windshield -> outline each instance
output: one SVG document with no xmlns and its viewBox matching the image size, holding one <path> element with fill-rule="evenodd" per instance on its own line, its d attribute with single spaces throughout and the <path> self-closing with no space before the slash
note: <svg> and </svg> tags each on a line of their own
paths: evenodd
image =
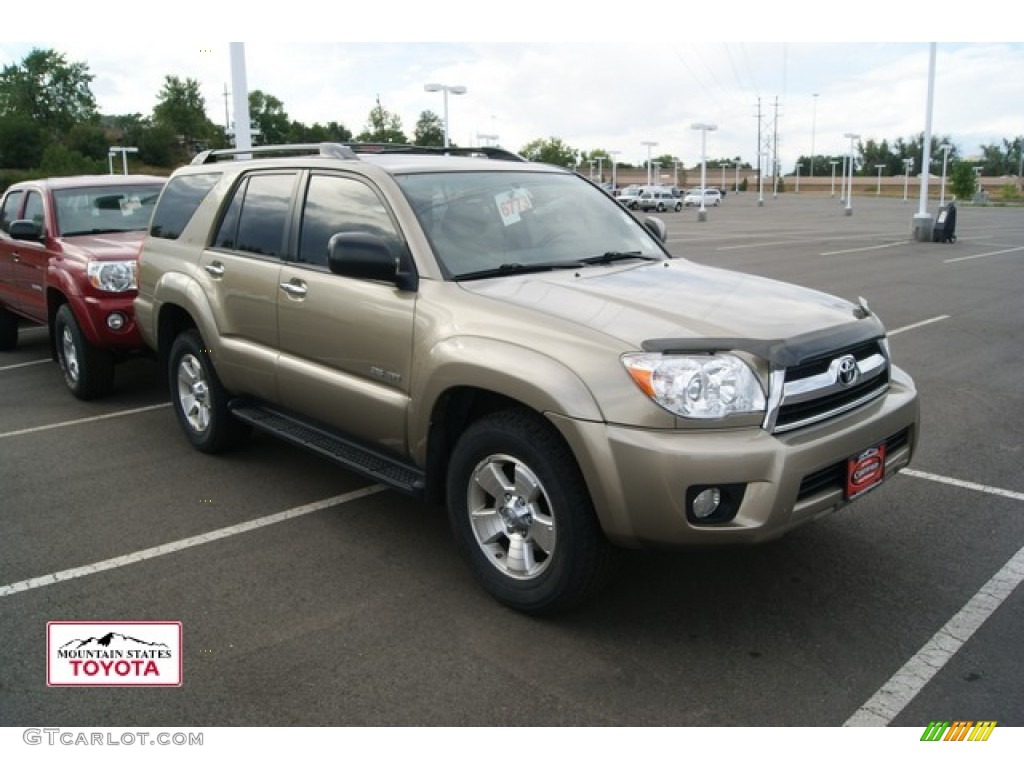
<svg viewBox="0 0 1024 768">
<path fill-rule="evenodd" d="M 616 202 L 580 178 L 564 173 L 501 171 L 404 175 L 398 178 L 447 276 L 456 279 L 527 270 L 581 267 L 608 253 L 642 259 L 667 258 L 656 239 Z"/>
<path fill-rule="evenodd" d="M 139 184 L 73 188 L 53 191 L 58 235 L 62 237 L 87 234 L 146 230 L 162 184 Z"/>
</svg>

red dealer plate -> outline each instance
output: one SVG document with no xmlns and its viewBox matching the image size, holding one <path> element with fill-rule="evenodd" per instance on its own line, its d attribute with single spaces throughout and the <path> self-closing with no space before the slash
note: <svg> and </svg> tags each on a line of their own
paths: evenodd
<svg viewBox="0 0 1024 768">
<path fill-rule="evenodd" d="M 846 488 L 846 499 L 853 499 L 874 488 L 884 480 L 885 470 L 885 447 L 884 443 L 868 449 L 848 460 Z"/>
</svg>

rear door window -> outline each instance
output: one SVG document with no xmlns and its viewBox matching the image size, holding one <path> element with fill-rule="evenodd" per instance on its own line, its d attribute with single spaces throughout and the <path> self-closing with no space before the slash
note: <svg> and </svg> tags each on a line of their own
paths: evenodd
<svg viewBox="0 0 1024 768">
<path fill-rule="evenodd" d="M 154 212 L 150 228 L 150 236 L 173 240 L 177 239 L 221 177 L 220 173 L 182 175 L 171 179 L 167 184 Z"/>
</svg>

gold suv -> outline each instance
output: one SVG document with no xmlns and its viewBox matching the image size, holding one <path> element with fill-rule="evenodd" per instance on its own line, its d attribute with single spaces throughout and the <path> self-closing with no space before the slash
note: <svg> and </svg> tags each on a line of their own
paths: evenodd
<svg viewBox="0 0 1024 768">
<path fill-rule="evenodd" d="M 172 176 L 160 197 L 141 253 L 136 322 L 165 367 L 176 417 L 195 448 L 212 454 L 232 447 L 255 426 L 401 491 L 446 504 L 452 530 L 480 582 L 495 598 L 522 611 L 551 614 L 593 596 L 611 576 L 619 547 L 717 545 L 770 540 L 873 489 L 909 462 L 917 440 L 918 398 L 911 378 L 892 364 L 884 327 L 867 306 L 757 277 L 697 265 L 665 251 L 666 226 L 654 217 L 641 223 L 606 193 L 576 174 L 495 149 L 478 150 L 324 144 L 256 148 L 241 160 L 231 151 L 206 152 Z"/>
</svg>

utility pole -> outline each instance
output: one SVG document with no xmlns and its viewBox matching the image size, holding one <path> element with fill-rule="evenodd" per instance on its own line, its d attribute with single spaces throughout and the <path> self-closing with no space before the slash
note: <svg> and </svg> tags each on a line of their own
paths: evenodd
<svg viewBox="0 0 1024 768">
<path fill-rule="evenodd" d="M 776 96 L 774 107 L 773 142 L 773 198 L 777 198 L 778 194 L 780 166 L 778 156 L 778 126 L 779 110 L 778 96 Z"/>
</svg>

